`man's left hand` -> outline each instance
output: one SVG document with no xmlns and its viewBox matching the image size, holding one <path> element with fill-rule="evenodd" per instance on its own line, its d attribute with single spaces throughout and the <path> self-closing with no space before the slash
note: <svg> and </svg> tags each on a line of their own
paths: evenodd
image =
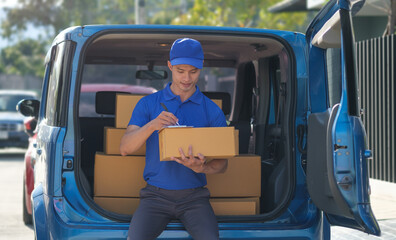
<svg viewBox="0 0 396 240">
<path fill-rule="evenodd" d="M 199 173 L 205 173 L 206 163 L 205 155 L 204 157 L 202 154 L 198 153 L 198 157 L 194 157 L 192 149 L 192 145 L 190 145 L 188 149 L 188 156 L 186 156 L 182 148 L 179 148 L 180 155 L 181 157 L 180 158 L 172 157 L 171 156 L 171 160 L 173 160 L 193 170 L 194 172 Z"/>
</svg>

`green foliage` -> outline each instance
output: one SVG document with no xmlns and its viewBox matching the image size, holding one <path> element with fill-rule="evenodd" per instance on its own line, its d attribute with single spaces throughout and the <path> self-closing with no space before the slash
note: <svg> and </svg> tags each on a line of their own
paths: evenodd
<svg viewBox="0 0 396 240">
<path fill-rule="evenodd" d="M 190 9 L 193 5 L 194 0 L 146 0 L 147 16 L 146 20 L 148 24 L 171 24 L 172 20 L 178 16 L 186 13 L 188 9 Z"/>
<path fill-rule="evenodd" d="M 39 77 L 43 77 L 44 69 L 44 61 L 47 44 L 45 41 L 36 40 L 30 39 L 25 39 L 12 46 L 2 49 L 0 56 L 0 72 L 6 74 L 12 74 L 25 76 L 30 75 Z"/>
<path fill-rule="evenodd" d="M 66 18 L 65 14 L 57 4 L 58 0 L 19 0 L 20 7 L 5 9 L 6 13 L 6 19 L 1 23 L 2 33 L 3 37 L 10 38 L 14 35 L 19 33 L 27 29 L 27 25 L 30 24 L 36 26 L 53 26 L 57 30 L 62 28 Z"/>
<path fill-rule="evenodd" d="M 196 0 L 192 8 L 187 13 L 175 18 L 171 24 L 198 25 L 220 26 L 241 27 L 246 27 L 263 28 L 283 30 L 300 30 L 302 25 L 306 22 L 307 13 L 287 13 L 275 14 L 271 13 L 266 9 L 280 1 L 278 0 L 268 0 L 264 1 L 260 0 L 247 0 L 243 1 L 237 0 Z"/>
<path fill-rule="evenodd" d="M 135 0 L 39 0 L 19 0 L 19 7 L 6 9 L 6 19 L 1 23 L 2 33 L 3 37 L 10 38 L 26 30 L 29 24 L 49 28 L 52 34 L 49 38 L 53 38 L 58 33 L 69 26 L 95 24 L 135 24 Z M 183 4 L 185 2 L 185 8 L 192 6 L 192 0 L 145 0 L 147 24 L 168 24 L 177 16 L 182 14 Z"/>
<path fill-rule="evenodd" d="M 146 20 L 147 24 L 174 24 L 220 26 L 266 28 L 284 30 L 295 30 L 300 28 L 305 22 L 307 13 L 287 13 L 275 14 L 269 13 L 267 9 L 281 0 L 247 0 L 243 1 L 239 0 L 145 0 L 146 12 Z M 53 33 L 52 38 L 63 29 L 73 25 L 100 24 L 135 24 L 135 0 L 129 0 L 19 0 L 19 7 L 6 10 L 7 16 L 5 20 L 1 24 L 3 36 L 8 38 L 13 36 L 19 32 L 26 30 L 29 23 L 38 26 L 49 27 Z"/>
<path fill-rule="evenodd" d="M 49 27 L 53 33 L 51 38 L 62 30 L 70 26 L 76 25 L 97 24 L 132 23 L 134 18 L 134 1 L 122 0 L 102 0 L 98 1 L 86 0 L 19 0 L 20 6 L 6 10 L 7 17 L 1 24 L 3 37 L 9 38 L 18 33 L 27 29 L 28 23 L 37 26 Z"/>
<path fill-rule="evenodd" d="M 96 6 L 92 6 L 91 10 L 84 13 L 90 12 L 91 16 L 91 19 L 81 22 L 75 25 L 94 24 L 134 24 L 134 11 L 135 5 L 134 1 L 122 0 L 102 0 L 98 1 L 91 1 L 96 3 Z"/>
<path fill-rule="evenodd" d="M 16 35 L 21 39 L 15 45 L 2 49 L 0 63 L 0 72 L 24 75 L 29 74 L 41 76 L 44 72 L 42 65 L 46 51 L 46 43 L 51 41 L 60 31 L 70 26 L 76 25 L 99 24 L 135 24 L 135 0 L 18 0 L 18 7 L 6 9 L 6 17 L 1 24 L 2 36 L 9 39 L 14 39 Z M 146 16 L 146 24 L 153 24 L 203 25 L 214 26 L 247 27 L 302 31 L 302 26 L 306 24 L 306 13 L 291 13 L 273 14 L 268 12 L 268 8 L 281 0 L 170 0 L 145 0 Z M 45 29 L 40 37 L 45 40 L 25 39 L 21 36 L 27 35 L 26 30 L 30 25 L 41 27 Z"/>
</svg>

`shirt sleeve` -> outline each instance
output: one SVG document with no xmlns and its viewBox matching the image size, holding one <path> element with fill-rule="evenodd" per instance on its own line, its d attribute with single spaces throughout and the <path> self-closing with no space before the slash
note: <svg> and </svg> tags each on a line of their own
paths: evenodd
<svg viewBox="0 0 396 240">
<path fill-rule="evenodd" d="M 128 125 L 136 125 L 140 127 L 142 127 L 150 121 L 149 116 L 149 114 L 146 99 L 144 96 L 143 98 L 139 100 L 134 109 L 130 120 Z"/>
</svg>

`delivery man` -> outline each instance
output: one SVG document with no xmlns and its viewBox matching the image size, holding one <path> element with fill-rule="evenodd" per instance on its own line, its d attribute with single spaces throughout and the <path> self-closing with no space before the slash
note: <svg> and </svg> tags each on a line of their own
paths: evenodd
<svg viewBox="0 0 396 240">
<path fill-rule="evenodd" d="M 172 219 L 179 219 L 194 239 L 210 240 L 219 238 L 218 225 L 215 215 L 209 201 L 209 192 L 206 187 L 206 174 L 220 173 L 225 171 L 227 167 L 227 159 L 217 159 L 207 162 L 204 155 L 198 153 L 198 157 L 194 157 L 191 145 L 186 153 L 180 148 L 180 158 L 173 157 L 171 161 L 159 161 L 159 148 L 158 131 L 165 127 L 178 124 L 196 127 L 226 127 L 226 119 L 221 109 L 212 101 L 201 93 L 196 84 L 203 66 L 204 56 L 200 42 L 189 37 L 175 40 L 171 48 L 168 66 L 172 74 L 172 81 L 162 90 L 142 98 L 135 107 L 128 127 L 121 141 L 120 150 L 122 155 L 132 154 L 146 142 L 146 162 L 143 176 L 148 185 L 140 191 L 140 205 L 133 215 L 129 228 L 128 239 L 139 240 L 156 239 Z"/>
</svg>

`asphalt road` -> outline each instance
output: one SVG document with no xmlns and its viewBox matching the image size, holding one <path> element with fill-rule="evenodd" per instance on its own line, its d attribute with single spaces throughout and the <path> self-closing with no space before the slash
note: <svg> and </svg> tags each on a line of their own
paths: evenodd
<svg viewBox="0 0 396 240">
<path fill-rule="evenodd" d="M 22 191 L 23 183 L 22 179 L 23 175 L 23 167 L 24 149 L 8 149 L 6 150 L 0 150 L 0 217 L 0 240 L 19 239 L 34 239 L 34 234 L 31 226 L 24 225 L 22 218 Z"/>
</svg>

